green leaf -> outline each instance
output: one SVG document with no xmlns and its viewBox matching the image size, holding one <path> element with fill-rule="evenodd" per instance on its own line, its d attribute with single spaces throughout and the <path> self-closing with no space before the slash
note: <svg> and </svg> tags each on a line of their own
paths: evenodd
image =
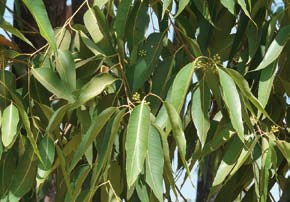
<svg viewBox="0 0 290 202">
<path fill-rule="evenodd" d="M 228 112 L 230 116 L 231 122 L 238 135 L 242 142 L 244 142 L 244 129 L 242 117 L 241 103 L 238 91 L 237 90 L 235 83 L 229 75 L 224 71 L 218 68 L 218 71 L 220 79 L 220 83 L 222 88 L 223 94 L 223 99 L 227 107 Z"/>
<path fill-rule="evenodd" d="M 23 123 L 25 129 L 27 133 L 27 136 L 33 148 L 34 152 L 37 156 L 41 162 L 43 162 L 40 155 L 39 151 L 37 147 L 37 145 L 32 132 L 31 130 L 30 123 L 28 116 L 25 110 L 21 100 L 17 94 L 16 94 L 9 88 L 5 85 L 2 86 L 10 93 L 10 94 L 18 110 Z M 2 82 L 1 84 L 3 84 Z"/>
<path fill-rule="evenodd" d="M 113 107 L 109 107 L 103 111 L 98 115 L 94 115 L 93 120 L 92 118 L 91 124 L 89 128 L 86 133 L 82 136 L 82 139 L 79 145 L 75 150 L 69 169 L 69 171 L 72 171 L 73 169 L 84 154 L 90 145 L 91 145 L 98 135 L 107 122 L 116 110 L 117 109 Z"/>
<path fill-rule="evenodd" d="M 73 197 L 72 201 L 75 201 L 79 193 L 81 192 L 82 188 L 83 185 L 90 171 L 90 166 L 86 164 L 82 165 L 80 165 L 72 174 L 72 186 L 74 191 L 73 193 Z"/>
<path fill-rule="evenodd" d="M 162 145 L 164 158 L 164 169 L 165 183 L 166 183 L 167 179 L 169 183 L 176 198 L 177 196 L 178 198 L 177 191 L 175 185 L 175 181 L 173 176 L 173 172 L 172 168 L 170 155 L 169 146 L 167 139 L 167 134 L 165 134 L 165 132 L 155 124 L 152 125 L 157 129 L 161 136 Z"/>
<path fill-rule="evenodd" d="M 197 134 L 202 145 L 202 147 L 204 146 L 210 126 L 209 117 L 208 118 L 208 113 L 210 106 L 211 100 L 211 96 L 209 88 L 207 87 L 203 78 L 199 83 L 199 85 L 196 90 L 192 93 L 191 106 L 191 115 L 194 125 L 197 130 Z"/>
<path fill-rule="evenodd" d="M 70 173 L 67 169 L 67 162 L 66 160 L 63 152 L 57 144 L 56 147 L 57 154 L 59 158 L 62 172 L 68 193 L 69 199 L 70 199 L 74 198 L 72 197 L 73 195 L 71 187 L 70 178 Z"/>
<path fill-rule="evenodd" d="M 272 90 L 274 78 L 275 78 L 275 71 L 277 66 L 276 62 L 274 62 L 266 68 L 262 70 L 261 69 L 261 73 L 259 83 L 258 94 L 258 98 L 264 109 L 267 104 Z"/>
<path fill-rule="evenodd" d="M 4 30 L 8 31 L 9 32 L 13 35 L 20 39 L 32 47 L 34 47 L 32 43 L 31 43 L 29 39 L 28 39 L 16 28 L 11 25 L 7 22 L 3 20 L 0 20 L 0 27 Z"/>
<path fill-rule="evenodd" d="M 177 13 L 176 12 L 175 18 L 178 17 L 185 8 L 190 2 L 190 0 L 179 0 L 178 8 Z"/>
<path fill-rule="evenodd" d="M 288 95 L 286 96 L 290 96 L 290 82 L 287 81 L 281 78 L 279 78 L 285 90 L 285 93 Z"/>
<path fill-rule="evenodd" d="M 131 3 L 132 5 L 132 0 L 123 0 L 119 5 L 117 10 L 117 14 L 116 19 L 113 26 L 114 26 L 115 31 L 116 29 L 117 37 L 122 40 L 123 40 L 125 34 L 126 26 L 129 14 Z"/>
<path fill-rule="evenodd" d="M 256 25 L 256 24 L 251 17 L 251 16 L 248 10 L 247 11 L 247 6 L 245 0 L 237 0 L 237 2 L 241 7 L 244 12 L 248 17 L 250 19 L 251 19 L 252 22 Z"/>
<path fill-rule="evenodd" d="M 137 63 L 134 69 L 135 69 L 134 73 L 133 84 L 133 92 L 137 91 L 138 89 L 142 87 L 147 79 L 148 66 L 145 60 L 143 59 Z"/>
<path fill-rule="evenodd" d="M 223 70 L 227 72 L 234 80 L 236 84 L 239 88 L 244 96 L 246 96 L 259 111 L 263 113 L 266 117 L 274 123 L 274 122 L 268 114 L 264 109 L 262 105 L 259 100 L 255 97 L 251 91 L 251 90 L 248 83 L 242 75 L 241 75 L 236 71 L 232 69 L 227 68 L 223 68 Z"/>
<path fill-rule="evenodd" d="M 59 74 L 61 79 L 71 92 L 75 90 L 76 88 L 76 73 L 74 60 L 72 55 L 69 51 L 65 50 L 58 50 L 57 58 L 56 63 L 56 68 Z"/>
<path fill-rule="evenodd" d="M 171 90 L 169 90 L 167 96 L 166 101 L 171 103 L 179 114 L 181 110 L 188 92 L 189 87 L 192 81 L 192 76 L 195 68 L 194 63 L 190 63 L 186 65 L 177 73 L 172 85 Z M 155 123 L 161 128 L 165 127 L 168 120 L 168 116 L 166 112 L 165 107 L 163 106 L 157 116 L 156 119 Z"/>
<path fill-rule="evenodd" d="M 266 52 L 266 53 L 262 61 L 258 66 L 256 69 L 252 70 L 253 71 L 257 71 L 265 68 L 275 61 L 280 55 L 284 47 L 290 36 L 290 25 L 289 25 L 280 29 L 280 30 L 274 40 L 270 45 Z"/>
<path fill-rule="evenodd" d="M 186 141 L 183 129 L 182 128 L 182 123 L 179 115 L 173 105 L 167 102 L 164 102 L 164 105 L 168 114 L 169 120 L 172 127 L 173 135 L 178 147 L 180 155 L 183 158 L 185 158 L 186 150 Z"/>
<path fill-rule="evenodd" d="M 15 140 L 17 133 L 17 127 L 19 120 L 19 114 L 17 109 L 12 103 L 4 110 L 2 120 L 2 126 L 1 130 L 2 136 L 2 142 L 5 148 L 6 147 L 11 147 L 11 146 Z"/>
<path fill-rule="evenodd" d="M 222 183 L 223 183 L 226 178 L 230 173 L 234 167 L 236 162 L 240 155 L 243 148 L 243 144 L 239 138 L 235 137 L 233 137 L 232 142 L 231 140 L 227 146 L 226 146 L 224 155 L 222 160 L 219 166 L 215 177 L 213 182 L 213 186 L 216 186 Z"/>
<path fill-rule="evenodd" d="M 76 104 L 67 104 L 62 106 L 56 111 L 55 111 L 49 120 L 48 126 L 47 126 L 46 130 L 48 133 L 52 133 L 55 129 L 58 129 L 63 118 L 67 111 L 74 109 L 76 106 Z"/>
<path fill-rule="evenodd" d="M 208 6 L 208 1 L 206 0 L 193 0 L 193 2 L 198 10 L 207 21 L 213 25 L 213 24 L 210 13 Z"/>
<path fill-rule="evenodd" d="M 103 169 L 105 169 L 106 162 L 109 161 L 110 154 L 112 153 L 113 145 L 114 142 L 122 121 L 125 112 L 125 108 L 124 110 L 119 111 L 111 122 L 111 124 L 108 124 L 106 132 L 103 141 L 98 157 L 97 157 L 92 171 L 91 186 L 93 187 L 95 186 L 97 181 L 100 176 Z"/>
<path fill-rule="evenodd" d="M 104 73 L 94 77 L 86 84 L 81 88 L 79 97 L 78 98 L 77 103 L 80 105 L 84 104 L 91 99 L 95 97 L 101 93 L 110 85 L 114 83 L 117 79 L 110 74 L 106 73 Z"/>
<path fill-rule="evenodd" d="M 39 163 L 39 168 L 41 168 L 43 170 L 48 170 L 51 168 L 54 161 L 55 155 L 55 148 L 53 140 L 47 135 L 41 139 L 41 140 L 38 145 L 39 151 L 43 161 L 43 165 L 42 163 Z"/>
<path fill-rule="evenodd" d="M 235 0 L 220 0 L 221 4 L 226 8 L 227 8 L 230 13 L 234 15 L 235 15 Z"/>
<path fill-rule="evenodd" d="M 141 202 L 150 202 L 149 199 L 148 193 L 149 193 L 148 189 L 145 183 L 142 179 L 139 179 L 137 183 L 136 184 L 136 190 L 138 197 L 139 198 Z"/>
<path fill-rule="evenodd" d="M 162 18 L 163 18 L 165 13 L 168 9 L 169 6 L 172 2 L 172 0 L 164 0 L 162 6 Z"/>
<path fill-rule="evenodd" d="M 9 188 L 11 181 L 12 177 L 13 179 L 15 168 L 16 170 L 16 156 L 14 152 L 12 151 L 10 151 L 4 154 L 3 155 L 0 162 L 0 197 L 1 199 L 3 195 L 6 194 L 9 189 Z"/>
<path fill-rule="evenodd" d="M 32 149 L 29 145 L 26 149 L 24 154 L 18 160 L 17 168 L 16 168 L 10 187 L 9 197 L 10 201 L 17 201 L 23 197 L 32 187 L 35 182 L 34 180 L 36 176 L 37 164 L 37 163 L 34 159 L 34 154 Z"/>
<path fill-rule="evenodd" d="M 276 140 L 276 142 L 277 146 L 287 161 L 289 166 L 290 164 L 290 143 L 283 140 Z"/>
<path fill-rule="evenodd" d="M 271 154 L 272 152 L 270 148 L 269 141 L 269 140 L 264 137 L 262 139 L 262 165 L 260 175 L 260 181 L 259 185 L 260 185 L 259 189 L 261 198 L 260 201 L 263 202 L 267 202 L 268 194 L 269 175 L 269 173 L 271 166 Z"/>
<path fill-rule="evenodd" d="M 38 1 L 32 0 L 22 0 L 22 1 L 28 9 L 34 18 L 39 28 L 40 32 L 41 35 L 47 40 L 49 44 L 55 52 L 57 50 L 56 41 L 55 42 L 54 32 L 51 25 L 45 6 L 42 0 L 36 0 Z"/>
<path fill-rule="evenodd" d="M 132 187 L 143 168 L 145 158 L 147 153 L 148 139 L 149 130 L 150 122 L 150 110 L 146 103 L 145 105 L 145 100 L 143 100 L 140 105 L 136 106 L 133 110 L 129 119 L 127 130 L 126 143 L 125 141 L 126 157 L 126 172 L 128 187 Z"/>
<path fill-rule="evenodd" d="M 113 53 L 113 49 L 110 41 L 111 41 L 109 29 L 106 19 L 103 13 L 98 6 L 94 6 L 96 7 L 90 8 L 88 10 L 84 15 L 84 23 L 94 42 L 102 49 L 108 54 L 112 54 Z"/>
<path fill-rule="evenodd" d="M 54 72 L 49 68 L 45 67 L 40 67 L 42 68 L 32 68 L 31 71 L 34 77 L 47 89 L 52 93 L 58 97 L 70 101 L 68 102 L 73 102 L 74 100 L 74 98 L 70 91 L 70 90 L 67 89 L 64 84 L 58 77 L 56 73 Z"/>
<path fill-rule="evenodd" d="M 159 132 L 158 131 L 155 127 L 151 125 L 150 127 L 148 141 L 148 151 L 146 159 L 146 171 L 145 169 L 146 182 L 150 187 L 153 192 L 160 202 L 163 201 L 163 174 L 164 158 L 162 146 Z"/>
</svg>

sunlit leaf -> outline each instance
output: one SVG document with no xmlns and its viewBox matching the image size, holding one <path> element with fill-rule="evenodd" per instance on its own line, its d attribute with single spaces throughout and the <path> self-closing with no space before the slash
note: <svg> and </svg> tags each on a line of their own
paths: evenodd
<svg viewBox="0 0 290 202">
<path fill-rule="evenodd" d="M 196 89 L 192 94 L 191 107 L 191 113 L 192 119 L 197 130 L 198 137 L 201 142 L 202 146 L 204 146 L 209 128 L 210 126 L 208 112 L 210 106 L 211 100 L 211 96 L 210 91 L 204 82 L 205 82 L 203 78 L 199 83 L 199 85 Z"/>
<path fill-rule="evenodd" d="M 69 101 L 69 102 L 73 102 L 74 100 L 74 98 L 69 89 L 67 89 L 62 81 L 58 78 L 56 73 L 54 72 L 49 68 L 45 67 L 35 69 L 34 67 L 31 71 L 34 77 L 47 89 L 52 93 L 56 95 L 57 97 L 65 99 Z"/>
<path fill-rule="evenodd" d="M 126 171 L 128 187 L 131 187 L 136 181 L 138 176 L 142 170 L 144 165 L 144 161 L 147 153 L 148 142 L 148 138 L 150 122 L 150 110 L 144 100 L 142 103 L 134 108 L 131 114 L 128 125 L 126 140 L 125 146 L 126 150 Z"/>
<path fill-rule="evenodd" d="M 220 79 L 220 83 L 222 88 L 223 94 L 223 99 L 227 107 L 230 116 L 231 122 L 238 135 L 242 142 L 244 141 L 244 129 L 242 117 L 241 103 L 238 91 L 237 90 L 235 83 L 233 80 L 227 73 L 220 69 L 218 69 L 218 71 Z"/>
<path fill-rule="evenodd" d="M 280 55 L 284 47 L 290 36 L 290 25 L 284 27 L 280 30 L 275 38 L 272 42 L 267 50 L 265 55 L 262 61 L 256 69 L 252 70 L 253 71 L 257 71 L 265 68 L 277 59 Z"/>
<path fill-rule="evenodd" d="M 48 16 L 45 6 L 42 0 L 36 0 L 38 1 L 32 0 L 22 0 L 22 1 L 29 10 L 30 12 L 33 16 L 39 28 L 40 32 L 40 33 L 48 42 L 52 49 L 56 51 L 57 48 L 53 30 L 50 22 Z"/>
<path fill-rule="evenodd" d="M 12 103 L 3 111 L 2 124 L 1 132 L 2 134 L 2 142 L 5 148 L 6 147 L 10 147 L 11 145 L 15 140 L 17 133 L 17 125 L 19 121 L 19 114 L 17 109 Z"/>
</svg>

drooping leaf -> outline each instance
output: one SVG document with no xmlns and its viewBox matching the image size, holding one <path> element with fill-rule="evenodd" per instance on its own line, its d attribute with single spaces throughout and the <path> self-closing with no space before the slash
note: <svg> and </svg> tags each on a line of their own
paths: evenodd
<svg viewBox="0 0 290 202">
<path fill-rule="evenodd" d="M 255 23 L 251 17 L 250 13 L 247 8 L 247 6 L 245 0 L 237 0 L 237 2 L 241 7 L 242 9 L 249 19 L 251 19 L 251 20 L 255 25 Z"/>
<path fill-rule="evenodd" d="M 11 183 L 10 186 L 9 197 L 10 201 L 17 201 L 29 191 L 32 187 L 35 182 L 36 173 L 37 165 L 37 161 L 34 160 L 34 155 L 32 147 L 28 146 L 25 150 L 25 153 L 21 157 L 18 162 L 16 170 Z"/>
<path fill-rule="evenodd" d="M 92 170 L 92 173 L 91 186 L 95 186 L 96 181 L 97 181 L 100 176 L 101 172 L 104 168 L 105 164 L 105 162 L 109 160 L 109 157 L 112 151 L 113 145 L 114 142 L 119 128 L 125 112 L 125 110 L 122 110 L 118 112 L 112 121 L 111 124 L 108 124 L 108 131 L 106 131 L 101 148 L 100 152 L 97 158 L 94 166 Z"/>
<path fill-rule="evenodd" d="M 122 0 L 118 8 L 117 12 L 116 21 L 114 23 L 114 27 L 116 31 L 117 35 L 118 38 L 122 40 L 123 39 L 125 34 L 125 30 L 129 14 L 131 3 L 132 5 L 132 0 L 124 0 L 123 2 Z"/>
<path fill-rule="evenodd" d="M 42 157 L 43 163 L 39 163 L 39 167 L 44 170 L 47 170 L 51 168 L 54 161 L 55 155 L 55 149 L 53 140 L 47 135 L 42 138 L 43 139 L 39 142 L 39 146 L 38 146 L 41 157 Z"/>
<path fill-rule="evenodd" d="M 262 61 L 258 66 L 256 69 L 252 70 L 253 71 L 257 71 L 265 68 L 277 59 L 280 55 L 284 47 L 290 36 L 290 25 L 289 25 L 282 28 L 281 29 L 267 50 L 265 55 Z"/>
<path fill-rule="evenodd" d="M 287 161 L 289 166 L 290 164 L 290 143 L 283 140 L 276 140 L 276 142 L 277 146 Z"/>
<path fill-rule="evenodd" d="M 53 30 L 50 22 L 48 16 L 45 6 L 42 0 L 36 0 L 38 1 L 32 0 L 22 0 L 22 1 L 28 9 L 34 18 L 39 28 L 40 32 L 40 33 L 48 42 L 54 51 L 58 50 L 57 49 L 56 43 Z"/>
<path fill-rule="evenodd" d="M 57 153 L 58 156 L 60 161 L 61 169 L 64 179 L 65 185 L 66 183 L 66 189 L 67 187 L 69 199 L 72 199 L 73 197 L 72 188 L 71 190 L 70 175 L 70 171 L 68 171 L 67 166 L 67 165 L 63 151 L 62 151 L 58 145 L 56 145 L 56 149 Z"/>
<path fill-rule="evenodd" d="M 220 69 L 218 69 L 218 71 L 220 79 L 220 83 L 222 88 L 223 94 L 223 99 L 227 107 L 228 112 L 230 116 L 231 122 L 238 135 L 242 142 L 244 141 L 244 129 L 242 117 L 241 103 L 238 91 L 237 90 L 235 82 L 233 80 L 227 73 Z"/>
<path fill-rule="evenodd" d="M 59 74 L 61 79 L 71 92 L 76 89 L 76 74 L 75 65 L 72 54 L 68 51 L 58 50 L 57 58 L 56 63 L 56 68 Z"/>
<path fill-rule="evenodd" d="M 150 110 L 144 100 L 143 100 L 140 105 L 136 106 L 133 110 L 129 119 L 125 146 L 126 152 L 126 171 L 127 181 L 128 187 L 132 187 L 143 168 L 145 158 L 147 153 L 148 139 L 149 130 L 150 122 Z"/>
<path fill-rule="evenodd" d="M 213 184 L 213 187 L 223 183 L 226 178 L 230 173 L 234 167 L 236 162 L 240 155 L 243 148 L 243 144 L 239 138 L 235 137 L 233 137 L 233 138 L 229 143 L 225 149 L 225 152 L 222 160 L 219 166 L 215 177 L 212 186 Z"/>
<path fill-rule="evenodd" d="M 12 103 L 3 111 L 2 124 L 1 132 L 2 134 L 2 142 L 5 148 L 6 147 L 11 147 L 11 145 L 15 140 L 17 133 L 17 127 L 19 120 L 19 114 L 17 109 Z"/>
<path fill-rule="evenodd" d="M 2 21 L 0 17 L 0 27 L 4 30 L 5 30 L 9 32 L 13 35 L 17 37 L 32 47 L 34 47 L 32 43 L 31 44 L 30 40 L 25 37 L 18 29 L 11 25 L 7 22 L 3 20 Z"/>
<path fill-rule="evenodd" d="M 220 0 L 221 4 L 226 8 L 227 8 L 229 12 L 233 15 L 235 15 L 235 0 Z"/>
<path fill-rule="evenodd" d="M 213 25 L 213 24 L 210 13 L 208 6 L 208 1 L 206 0 L 193 0 L 193 4 L 194 3 L 198 10 L 207 21 Z"/>
<path fill-rule="evenodd" d="M 266 68 L 262 70 L 261 69 L 261 73 L 259 83 L 258 94 L 258 98 L 263 107 L 264 107 L 267 105 L 271 92 L 273 85 L 274 77 L 275 79 L 276 62 L 274 62 Z"/>
<path fill-rule="evenodd" d="M 10 151 L 4 154 L 3 155 L 0 162 L 0 196 L 1 198 L 6 194 L 9 189 L 11 181 L 12 177 L 13 179 L 15 168 L 16 170 L 16 156 L 14 152 L 12 151 Z"/>
<path fill-rule="evenodd" d="M 210 91 L 206 85 L 204 79 L 202 79 L 199 83 L 199 85 L 196 90 L 192 93 L 191 106 L 191 116 L 196 129 L 197 129 L 197 133 L 202 146 L 204 146 L 209 128 L 210 126 L 208 112 L 210 106 L 211 100 L 211 96 Z"/>
<path fill-rule="evenodd" d="M 149 185 L 153 192 L 160 202 L 163 201 L 163 174 L 164 158 L 160 135 L 158 131 L 155 127 L 151 125 L 150 128 L 149 132 L 148 145 L 148 151 L 146 159 L 146 171 L 145 169 L 146 183 Z"/>
<path fill-rule="evenodd" d="M 261 202 L 267 202 L 268 194 L 269 177 L 271 165 L 271 152 L 269 140 L 265 139 L 267 138 L 262 138 L 262 164 L 260 174 L 260 181 L 259 186 L 260 184 L 259 190 L 261 198 Z"/>
<path fill-rule="evenodd" d="M 53 72 L 50 68 L 44 67 L 43 67 L 35 69 L 35 68 L 30 69 L 34 77 L 47 89 L 52 93 L 56 95 L 57 97 L 62 98 L 69 101 L 69 102 L 73 102 L 74 100 L 74 98 L 69 89 L 66 88 L 64 84 L 57 76 L 55 72 Z"/>
<path fill-rule="evenodd" d="M 78 96 L 77 103 L 80 105 L 84 104 L 91 99 L 95 97 L 104 91 L 105 88 L 114 83 L 117 79 L 110 74 L 106 73 L 104 73 L 94 77 L 86 84 L 81 88 L 79 98 Z"/>
<path fill-rule="evenodd" d="M 25 110 L 22 102 L 18 95 L 13 91 L 12 90 L 14 89 L 11 89 L 5 85 L 2 86 L 8 91 L 12 98 L 16 107 L 17 107 L 19 113 L 23 123 L 25 129 L 27 133 L 27 136 L 30 142 L 35 154 L 36 154 L 40 161 L 43 162 L 40 155 L 39 151 L 37 147 L 36 141 L 32 132 L 31 129 L 29 118 Z M 3 84 L 2 82 L 1 84 Z"/>
<path fill-rule="evenodd" d="M 109 29 L 106 19 L 103 13 L 98 6 L 94 6 L 93 8 L 89 8 L 87 12 L 84 15 L 84 23 L 91 36 L 93 40 L 100 48 L 104 50 L 105 53 L 109 54 L 113 53 L 113 49 L 110 41 L 111 41 Z"/>
<path fill-rule="evenodd" d="M 186 141 L 183 129 L 182 130 L 182 125 L 180 117 L 173 105 L 167 102 L 164 102 L 164 105 L 168 114 L 169 119 L 172 129 L 174 138 L 177 144 L 179 153 L 180 153 L 180 156 L 185 159 L 186 149 Z"/>
<path fill-rule="evenodd" d="M 176 14 L 175 17 L 179 16 L 181 13 L 190 2 L 190 0 L 179 0 L 178 9 Z"/>
<path fill-rule="evenodd" d="M 116 108 L 112 107 L 109 107 L 103 111 L 98 115 L 94 115 L 94 116 L 91 122 L 91 125 L 87 131 L 82 137 L 82 139 L 79 145 L 75 150 L 71 163 L 69 167 L 68 171 L 72 171 L 72 170 L 76 165 L 78 161 L 79 161 L 86 151 L 89 146 L 91 145 L 102 129 L 113 114 L 115 112 Z"/>
<path fill-rule="evenodd" d="M 172 2 L 172 0 L 164 0 L 162 6 L 162 19 L 164 17 L 165 13 L 168 9 L 169 6 Z"/>
<path fill-rule="evenodd" d="M 273 122 L 273 121 L 266 111 L 265 110 L 259 100 L 255 97 L 251 91 L 251 90 L 248 83 L 242 75 L 241 75 L 236 71 L 232 69 L 227 68 L 223 68 L 223 70 L 227 72 L 234 80 L 236 84 L 239 88 L 244 96 L 246 96 L 257 109 L 264 114 L 267 118 Z"/>
<path fill-rule="evenodd" d="M 172 85 L 171 90 L 169 90 L 167 96 L 166 101 L 170 102 L 175 108 L 179 114 L 181 110 L 185 101 L 186 96 L 191 82 L 192 82 L 192 76 L 195 68 L 194 63 L 190 63 L 186 65 L 178 72 L 178 73 L 175 78 Z M 166 112 L 165 107 L 163 106 L 157 116 L 156 119 L 155 123 L 161 128 L 165 127 L 168 120 L 168 116 Z"/>
</svg>

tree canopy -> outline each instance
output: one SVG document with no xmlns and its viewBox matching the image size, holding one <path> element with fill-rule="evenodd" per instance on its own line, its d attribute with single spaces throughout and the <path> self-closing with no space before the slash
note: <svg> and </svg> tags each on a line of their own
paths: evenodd
<svg viewBox="0 0 290 202">
<path fill-rule="evenodd" d="M 277 185 L 281 191 L 278 201 L 290 201 L 289 188 L 290 179 L 287 174 L 290 163 L 290 47 L 290 1 L 258 0 L 118 0 L 72 1 L 72 15 L 66 15 L 67 7 L 64 0 L 15 0 L 14 9 L 6 8 L 15 15 L 13 25 L 8 23 L 4 16 L 7 0 L 0 0 L 0 27 L 13 37 L 0 35 L 0 201 L 41 201 L 49 199 L 57 202 L 124 201 L 187 201 L 180 190 L 185 181 L 190 181 L 192 191 L 197 194 L 196 201 L 239 201 L 243 202 L 256 201 L 263 202 L 276 200 L 270 190 Z M 196 164 L 198 165 L 198 183 L 193 182 L 191 173 Z M 180 178 L 180 172 L 185 172 L 184 180 Z M 177 179 L 183 183 L 177 186 Z"/>
</svg>

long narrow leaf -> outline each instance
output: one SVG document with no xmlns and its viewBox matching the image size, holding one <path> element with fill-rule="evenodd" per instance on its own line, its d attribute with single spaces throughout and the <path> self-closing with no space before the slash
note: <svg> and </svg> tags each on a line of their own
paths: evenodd
<svg viewBox="0 0 290 202">
<path fill-rule="evenodd" d="M 144 162 L 146 156 L 148 143 L 148 138 L 150 122 L 150 110 L 144 100 L 143 100 L 141 104 L 134 108 L 131 114 L 128 125 L 126 140 L 125 146 L 126 152 L 126 171 L 128 187 L 132 187 L 143 168 Z"/>
</svg>

